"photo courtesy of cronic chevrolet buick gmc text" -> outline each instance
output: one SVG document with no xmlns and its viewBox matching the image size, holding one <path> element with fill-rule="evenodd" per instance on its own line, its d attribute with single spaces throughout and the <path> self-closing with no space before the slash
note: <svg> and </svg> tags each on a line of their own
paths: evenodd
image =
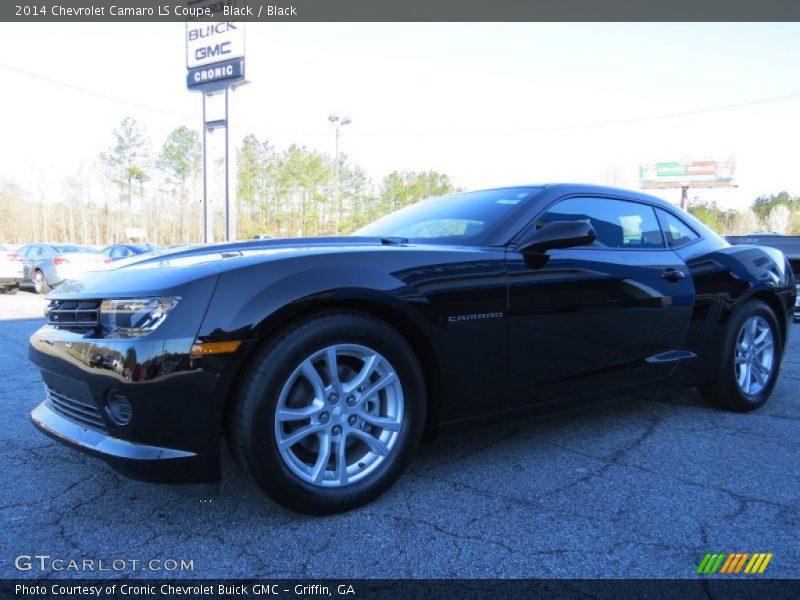
<svg viewBox="0 0 800 600">
<path fill-rule="evenodd" d="M 795 304 L 795 280 L 782 252 L 769 247 L 733 246 L 672 204 L 637 192 L 588 185 L 554 184 L 477 191 L 427 200 L 389 215 L 347 237 L 251 241 L 172 250 L 128 260 L 124 265 L 66 282 L 50 294 L 46 324 L 31 337 L 30 358 L 41 370 L 47 397 L 31 414 L 36 426 L 59 441 L 99 456 L 133 476 L 154 481 L 195 485 L 200 493 L 212 493 L 219 485 L 221 438 L 226 438 L 233 457 L 273 499 L 290 509 L 306 513 L 335 513 L 363 505 L 389 488 L 409 464 L 423 436 L 498 417 L 513 418 L 603 400 L 649 388 L 696 386 L 713 405 L 735 411 L 757 410 L 768 399 L 776 383 Z"/>
</svg>

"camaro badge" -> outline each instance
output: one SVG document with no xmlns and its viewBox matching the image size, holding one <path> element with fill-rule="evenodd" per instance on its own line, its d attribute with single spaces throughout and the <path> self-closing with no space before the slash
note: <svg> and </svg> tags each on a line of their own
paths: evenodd
<svg viewBox="0 0 800 600">
<path fill-rule="evenodd" d="M 452 323 L 480 320 L 485 319 L 502 318 L 505 314 L 502 312 L 490 312 L 486 313 L 481 313 L 462 315 L 456 315 L 448 317 L 448 321 Z"/>
</svg>

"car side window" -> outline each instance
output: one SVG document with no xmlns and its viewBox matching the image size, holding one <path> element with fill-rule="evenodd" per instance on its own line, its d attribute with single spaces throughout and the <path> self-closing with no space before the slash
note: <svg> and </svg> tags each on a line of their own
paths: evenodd
<svg viewBox="0 0 800 600">
<path fill-rule="evenodd" d="M 29 250 L 27 255 L 26 258 L 30 258 L 33 259 L 37 258 L 42 255 L 42 250 L 41 246 L 32 246 Z"/>
<path fill-rule="evenodd" d="M 658 209 L 659 218 L 662 225 L 662 230 L 666 239 L 667 243 L 670 248 L 678 248 L 686 245 L 696 240 L 700 237 L 693 229 L 679 218 L 664 210 Z"/>
<path fill-rule="evenodd" d="M 594 247 L 622 249 L 644 249 L 665 248 L 665 242 L 653 207 L 642 203 L 599 197 L 572 197 L 558 202 L 536 220 L 537 228 L 554 221 L 585 221 L 592 225 L 597 235 Z"/>
</svg>

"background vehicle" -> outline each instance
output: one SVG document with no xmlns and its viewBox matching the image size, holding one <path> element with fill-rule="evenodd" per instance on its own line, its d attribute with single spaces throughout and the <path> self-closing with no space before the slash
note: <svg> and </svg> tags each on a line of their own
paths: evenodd
<svg viewBox="0 0 800 600">
<path fill-rule="evenodd" d="M 45 294 L 57 285 L 68 279 L 80 279 L 87 272 L 91 270 L 100 270 L 104 268 L 104 257 L 93 249 L 83 245 L 56 243 L 52 244 L 44 243 L 33 243 L 22 247 L 17 252 L 23 257 L 24 281 L 33 284 L 36 293 Z"/>
<path fill-rule="evenodd" d="M 800 236 L 789 236 L 776 233 L 754 233 L 743 236 L 727 236 L 726 238 L 729 243 L 739 245 L 756 245 L 772 247 L 778 249 L 785 255 L 791 266 L 796 280 L 800 277 Z M 800 320 L 800 298 L 796 303 L 794 317 L 795 321 Z M 800 295 L 800 284 L 798 284 L 798 292 Z"/>
<path fill-rule="evenodd" d="M 0 243 L 0 293 L 15 294 L 18 290 L 23 278 L 23 268 L 22 257 L 19 253 L 10 250 Z"/>
<path fill-rule="evenodd" d="M 100 254 L 113 262 L 121 259 L 157 251 L 159 248 L 150 244 L 119 244 L 108 246 L 101 250 Z"/>
<path fill-rule="evenodd" d="M 48 324 L 31 337 L 30 357 L 41 369 L 47 399 L 31 413 L 35 424 L 53 438 L 99 456 L 139 478 L 215 488 L 220 480 L 220 437 L 226 436 L 234 458 L 272 498 L 290 509 L 308 513 L 342 512 L 367 503 L 389 488 L 409 463 L 424 433 L 597 401 L 650 388 L 698 386 L 708 401 L 721 408 L 749 412 L 766 403 L 777 379 L 796 295 L 794 279 L 785 257 L 774 248 L 730 245 L 703 224 L 666 202 L 637 192 L 593 186 L 564 184 L 484 190 L 424 201 L 384 217 L 348 237 L 272 240 L 210 245 L 139 258 L 103 273 L 89 273 L 78 285 L 65 284 L 50 296 Z"/>
</svg>

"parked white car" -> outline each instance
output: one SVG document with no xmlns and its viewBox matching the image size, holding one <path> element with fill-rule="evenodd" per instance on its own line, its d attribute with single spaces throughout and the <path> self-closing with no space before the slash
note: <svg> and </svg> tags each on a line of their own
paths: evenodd
<svg viewBox="0 0 800 600">
<path fill-rule="evenodd" d="M 21 255 L 16 252 L 9 249 L 0 243 L 0 293 L 15 294 L 18 290 L 23 278 L 23 260 Z"/>
</svg>

